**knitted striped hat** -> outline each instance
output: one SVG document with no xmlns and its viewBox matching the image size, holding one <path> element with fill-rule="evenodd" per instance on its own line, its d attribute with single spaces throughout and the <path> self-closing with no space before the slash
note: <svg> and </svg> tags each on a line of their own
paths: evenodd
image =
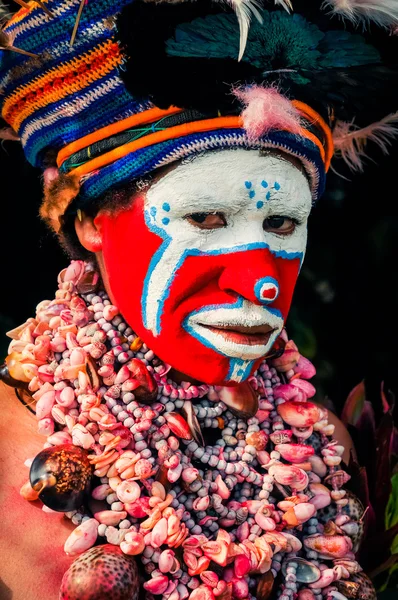
<svg viewBox="0 0 398 600">
<path fill-rule="evenodd" d="M 194 153 L 230 147 L 257 148 L 276 148 L 299 158 L 308 174 L 315 200 L 322 194 L 333 151 L 330 124 L 295 93 L 301 87 L 296 80 L 288 99 L 278 91 L 284 89 L 280 81 L 259 85 L 265 78 L 265 62 L 254 69 L 255 44 L 265 25 L 276 35 L 285 35 L 293 25 L 307 34 L 307 51 L 316 44 L 325 46 L 325 35 L 304 19 L 300 23 L 285 12 L 260 11 L 257 0 L 234 1 L 239 23 L 234 14 L 204 0 L 200 3 L 128 0 L 44 0 L 39 3 L 17 1 L 24 5 L 5 25 L 0 42 L 4 49 L 0 54 L 0 79 L 2 91 L 2 116 L 22 143 L 26 157 L 34 165 L 50 171 L 52 182 L 47 188 L 41 213 L 56 232 L 61 230 L 63 213 L 83 208 L 109 190 Z M 136 46 L 143 32 L 158 32 L 159 26 L 164 30 L 164 56 L 157 55 L 156 60 L 180 61 L 170 81 L 169 99 L 157 101 L 157 96 L 144 81 L 155 69 L 149 64 L 154 50 Z M 378 53 L 359 37 L 339 33 L 340 63 L 350 55 L 350 66 L 378 63 Z M 211 70 L 206 102 L 196 99 L 195 85 L 203 87 L 199 77 L 195 83 L 184 84 L 184 69 L 206 62 L 203 72 Z M 190 87 L 191 98 L 180 102 L 181 90 Z M 250 9 L 257 18 L 256 25 L 248 32 Z M 225 81 L 210 68 L 210 63 L 220 67 Z M 240 88 L 231 93 L 231 83 L 240 81 Z M 239 54 L 244 56 L 240 64 L 237 60 Z M 195 40 L 198 30 L 203 32 Z"/>
</svg>

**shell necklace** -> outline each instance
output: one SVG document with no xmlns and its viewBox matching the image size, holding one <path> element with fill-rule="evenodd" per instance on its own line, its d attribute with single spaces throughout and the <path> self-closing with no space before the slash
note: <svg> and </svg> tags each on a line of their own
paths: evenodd
<svg viewBox="0 0 398 600">
<path fill-rule="evenodd" d="M 271 363 L 265 360 L 249 381 L 234 388 L 174 383 L 168 376 L 169 368 L 134 334 L 103 290 L 98 290 L 99 276 L 90 264 L 75 260 L 59 276 L 55 300 L 39 303 L 35 317 L 8 334 L 13 338 L 6 361 L 8 384 L 26 388 L 36 402 L 37 430 L 47 438 L 42 452 L 30 462 L 30 480 L 20 492 L 28 500 L 42 499 L 45 510 L 63 511 L 77 527 L 65 542 L 65 552 L 76 559 L 63 577 L 60 599 L 78 599 L 93 580 L 100 581 L 109 566 L 106 582 L 108 599 L 116 589 L 127 600 L 136 599 L 142 581 L 147 597 L 158 596 L 165 600 L 266 599 L 272 595 L 282 600 L 334 598 L 345 599 L 341 591 L 354 584 L 361 570 L 355 559 L 359 525 L 351 519 L 349 499 L 343 487 L 350 477 L 340 468 L 344 448 L 331 438 L 334 427 L 327 422 L 327 411 L 309 401 L 316 389 L 307 381 L 316 371 L 284 333 L 285 353 Z M 101 600 L 103 596 L 93 594 L 91 600 Z"/>
</svg>

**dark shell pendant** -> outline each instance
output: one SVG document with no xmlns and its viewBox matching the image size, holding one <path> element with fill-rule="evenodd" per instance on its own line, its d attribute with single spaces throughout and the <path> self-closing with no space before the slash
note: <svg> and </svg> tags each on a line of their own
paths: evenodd
<svg viewBox="0 0 398 600">
<path fill-rule="evenodd" d="M 31 466 L 30 473 L 30 483 L 33 489 L 39 493 L 40 500 L 47 506 L 53 510 L 61 512 L 65 512 L 78 509 L 83 503 L 90 490 L 93 477 L 93 467 L 89 462 L 87 452 L 79 447 L 66 444 L 45 449 L 36 456 Z"/>
<path fill-rule="evenodd" d="M 62 581 L 59 600 L 117 600 L 137 600 L 140 589 L 140 584 L 137 566 L 133 558 L 122 553 L 120 547 L 108 544 L 102 546 L 98 546 L 90 549 L 76 559 L 65 574 Z"/>
<path fill-rule="evenodd" d="M 349 580 L 344 580 L 336 581 L 336 586 L 340 592 L 344 594 L 347 598 L 355 600 L 377 600 L 377 597 L 375 589 L 370 579 L 366 574 L 361 572 L 351 576 Z"/>
</svg>

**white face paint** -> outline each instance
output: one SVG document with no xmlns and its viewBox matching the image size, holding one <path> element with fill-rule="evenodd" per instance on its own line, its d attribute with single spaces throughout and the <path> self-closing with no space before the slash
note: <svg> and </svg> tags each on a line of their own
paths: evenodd
<svg viewBox="0 0 398 600">
<path fill-rule="evenodd" d="M 207 254 L 235 252 L 241 248 L 254 248 L 267 245 L 272 252 L 278 254 L 299 254 L 304 256 L 307 239 L 307 221 L 311 208 L 311 195 L 309 185 L 303 173 L 289 161 L 277 155 L 260 156 L 258 152 L 239 149 L 206 154 L 179 166 L 150 188 L 145 201 L 146 222 L 149 228 L 166 240 L 161 255 L 150 274 L 143 297 L 143 310 L 146 327 L 155 335 L 159 335 L 162 305 L 177 270 L 188 255 L 203 253 Z M 247 354 L 247 358 L 264 355 L 264 347 L 238 348 L 224 340 L 214 332 L 202 331 L 203 335 L 221 352 L 231 356 Z M 210 230 L 202 230 L 186 219 L 189 214 L 198 213 L 222 213 L 226 221 L 226 227 Z M 283 216 L 298 222 L 292 235 L 283 236 L 276 232 L 264 231 L 264 221 L 276 216 Z M 228 309 L 230 324 L 250 324 L 253 320 L 247 316 L 259 308 L 247 301 L 240 309 L 235 309 L 234 315 Z M 226 318 L 222 312 L 213 310 L 207 313 L 202 312 L 199 320 L 226 324 Z M 271 322 L 281 330 L 281 320 L 274 316 L 269 314 L 255 320 L 256 324 Z M 195 329 L 199 329 L 198 316 L 194 314 L 188 323 Z M 266 288 L 273 285 L 265 283 Z"/>
</svg>

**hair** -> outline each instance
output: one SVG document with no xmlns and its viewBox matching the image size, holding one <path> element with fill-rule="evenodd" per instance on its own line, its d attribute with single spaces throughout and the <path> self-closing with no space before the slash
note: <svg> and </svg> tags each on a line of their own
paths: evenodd
<svg viewBox="0 0 398 600">
<path fill-rule="evenodd" d="M 144 179 L 133 180 L 122 187 L 109 189 L 106 193 L 84 208 L 84 214 L 93 218 L 101 211 L 107 211 L 112 214 L 116 214 L 118 211 L 127 209 L 132 203 L 136 194 L 150 186 L 152 178 L 149 176 Z M 72 204 L 70 209 L 66 211 L 63 220 L 62 232 L 59 236 L 61 245 L 71 259 L 90 260 L 94 259 L 92 253 L 85 249 L 81 244 L 77 236 L 75 226 L 75 220 L 78 213 L 78 196 L 77 201 Z"/>
</svg>

